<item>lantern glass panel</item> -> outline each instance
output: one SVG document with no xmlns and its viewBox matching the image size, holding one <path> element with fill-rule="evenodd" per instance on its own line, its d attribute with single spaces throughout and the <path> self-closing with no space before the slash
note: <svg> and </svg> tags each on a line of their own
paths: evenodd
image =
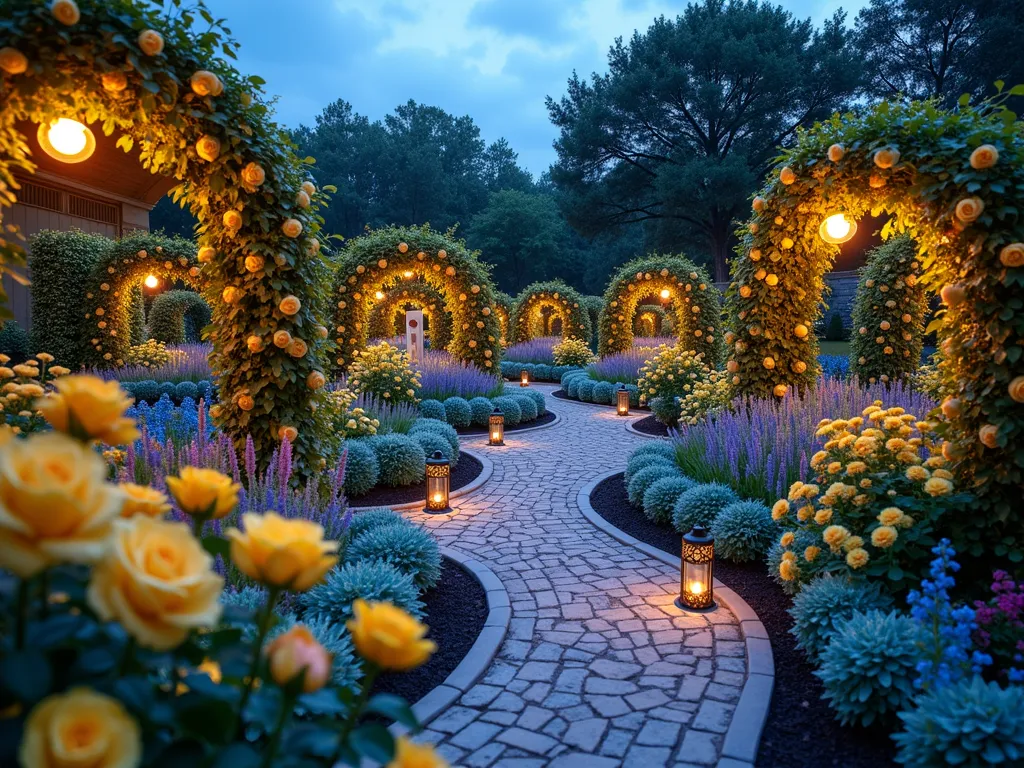
<svg viewBox="0 0 1024 768">
<path fill-rule="evenodd" d="M 503 445 L 504 423 L 504 417 L 502 412 L 496 408 L 489 418 L 489 445 Z"/>
<path fill-rule="evenodd" d="M 523 387 L 529 387 L 529 376 L 528 371 L 524 369 L 521 371 L 521 375 L 520 386 Z"/>
<path fill-rule="evenodd" d="M 617 392 L 617 413 L 621 416 L 625 416 L 629 414 L 629 392 L 624 388 L 620 388 Z"/>
<path fill-rule="evenodd" d="M 426 512 L 445 512 L 449 510 L 450 471 L 450 464 L 439 452 L 435 452 L 426 462 Z"/>
<path fill-rule="evenodd" d="M 705 529 L 697 527 L 684 536 L 682 543 L 679 606 L 687 609 L 700 610 L 714 608 L 713 585 L 714 542 Z"/>
</svg>

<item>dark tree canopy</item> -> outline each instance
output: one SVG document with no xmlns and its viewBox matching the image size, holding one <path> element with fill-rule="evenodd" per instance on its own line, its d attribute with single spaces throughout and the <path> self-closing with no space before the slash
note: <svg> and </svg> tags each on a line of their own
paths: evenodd
<svg viewBox="0 0 1024 768">
<path fill-rule="evenodd" d="M 619 38 L 609 52 L 609 72 L 586 81 L 574 73 L 562 100 L 547 99 L 551 119 L 560 130 L 551 178 L 564 196 L 566 217 L 583 234 L 591 235 L 626 225 L 646 224 L 649 246 L 697 253 L 702 249 L 715 267 L 716 279 L 727 279 L 726 258 L 732 245 L 734 221 L 748 206 L 748 197 L 774 157 L 799 126 L 805 126 L 841 107 L 860 85 L 860 67 L 840 12 L 820 30 L 769 3 L 706 0 L 691 5 L 675 20 L 659 17 L 645 33 L 636 33 L 627 43 Z"/>
</svg>

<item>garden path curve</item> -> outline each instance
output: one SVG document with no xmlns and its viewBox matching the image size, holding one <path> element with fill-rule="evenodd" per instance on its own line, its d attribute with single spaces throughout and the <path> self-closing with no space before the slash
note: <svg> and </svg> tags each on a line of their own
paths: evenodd
<svg viewBox="0 0 1024 768">
<path fill-rule="evenodd" d="M 422 738 L 435 743 L 451 765 L 485 767 L 577 766 L 584 768 L 627 766 L 751 765 L 722 757 L 723 744 L 748 675 L 747 655 L 740 624 L 733 612 L 723 606 L 710 614 L 685 613 L 672 604 L 678 590 L 678 569 L 618 541 L 592 525 L 580 511 L 576 495 L 598 476 L 624 468 L 630 450 L 644 439 L 627 431 L 612 409 L 599 409 L 551 398 L 554 387 L 537 385 L 562 418 L 553 428 L 506 434 L 506 447 L 487 447 L 485 437 L 463 441 L 494 461 L 493 476 L 478 490 L 453 502 L 457 509 L 454 515 L 432 516 L 414 510 L 403 513 L 432 530 L 443 546 L 459 550 L 487 565 L 506 586 L 511 604 L 511 621 L 505 641 L 483 677 L 429 723 Z"/>
</svg>

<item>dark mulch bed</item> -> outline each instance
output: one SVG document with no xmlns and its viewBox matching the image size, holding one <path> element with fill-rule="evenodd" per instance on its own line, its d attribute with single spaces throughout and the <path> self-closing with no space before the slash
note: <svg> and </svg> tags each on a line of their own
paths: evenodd
<svg viewBox="0 0 1024 768">
<path fill-rule="evenodd" d="M 389 506 L 418 501 L 425 501 L 426 495 L 426 485 L 424 481 L 419 484 L 399 487 L 390 487 L 378 485 L 365 495 L 348 498 L 353 506 L 365 507 L 374 506 Z M 462 452 L 457 467 L 451 472 L 450 491 L 454 491 L 467 485 L 478 477 L 482 471 L 483 467 L 480 461 L 467 453 Z"/>
<path fill-rule="evenodd" d="M 513 426 L 505 425 L 505 432 L 509 433 L 521 430 L 545 425 L 554 421 L 558 417 L 552 412 L 546 410 L 545 414 L 532 421 Z M 475 435 L 488 433 L 488 427 L 474 425 L 470 427 L 456 429 L 460 435 Z"/>
<path fill-rule="evenodd" d="M 553 397 L 563 400 L 608 408 L 614 408 L 614 405 L 591 403 L 574 398 L 569 397 L 565 390 L 559 389 L 551 393 Z M 630 406 L 630 413 L 638 412 L 648 412 L 649 408 L 645 406 Z"/>
<path fill-rule="evenodd" d="M 374 687 L 374 692 L 386 692 L 403 696 L 409 703 L 414 703 L 442 683 L 468 653 L 484 625 L 488 611 L 485 591 L 472 575 L 453 560 L 444 558 L 441 581 L 423 597 L 426 608 L 424 621 L 429 627 L 428 637 L 438 645 L 437 651 L 425 665 L 409 672 L 382 674 Z"/>
<path fill-rule="evenodd" d="M 642 419 L 633 423 L 632 428 L 647 435 L 658 436 L 668 436 L 669 432 L 667 426 L 656 419 L 655 415 L 649 415 Z"/>
<path fill-rule="evenodd" d="M 737 564 L 715 560 L 715 576 L 739 594 L 757 614 L 769 635 L 773 650 L 776 674 L 774 692 L 757 759 L 757 766 L 785 766 L 789 768 L 836 766 L 847 768 L 875 768 L 893 764 L 894 747 L 885 730 L 842 727 L 833 717 L 833 712 L 821 698 L 823 689 L 789 631 L 792 621 L 787 611 L 791 600 L 767 574 L 763 563 Z M 641 541 L 678 557 L 682 537 L 670 527 L 654 524 L 629 503 L 621 473 L 601 482 L 590 495 L 590 504 L 605 520 Z"/>
</svg>

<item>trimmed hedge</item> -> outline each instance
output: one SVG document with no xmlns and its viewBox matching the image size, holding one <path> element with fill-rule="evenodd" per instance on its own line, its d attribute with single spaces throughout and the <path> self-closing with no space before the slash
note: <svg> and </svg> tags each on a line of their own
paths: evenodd
<svg viewBox="0 0 1024 768">
<path fill-rule="evenodd" d="M 419 406 L 420 415 L 424 418 L 442 420 L 446 420 L 446 413 L 444 405 L 441 401 L 434 399 L 427 399 L 420 401 Z"/>
<path fill-rule="evenodd" d="M 14 320 L 7 320 L 0 328 L 0 352 L 10 358 L 8 366 L 20 363 L 27 359 L 31 355 L 29 334 Z M 57 364 L 63 364 L 58 359 Z"/>
<path fill-rule="evenodd" d="M 469 402 L 471 409 L 471 416 L 472 424 L 476 426 L 488 426 L 489 422 L 489 417 L 494 408 L 494 404 L 490 398 L 480 396 L 472 399 Z"/>
<path fill-rule="evenodd" d="M 393 487 L 412 485 L 423 480 L 425 473 L 426 452 L 413 437 L 397 433 L 369 437 L 370 446 L 375 452 L 380 470 L 379 480 L 381 484 Z"/>
<path fill-rule="evenodd" d="M 200 341 L 201 330 L 209 324 L 211 315 L 210 307 L 199 293 L 186 290 L 170 290 L 159 295 L 153 300 L 149 315 L 150 337 L 168 344 L 194 343 Z"/>
<path fill-rule="evenodd" d="M 347 451 L 344 484 L 345 493 L 349 496 L 356 497 L 366 494 L 376 486 L 380 475 L 380 468 L 376 453 L 372 446 L 368 444 L 369 438 L 353 439 L 345 441 L 344 446 Z"/>
<path fill-rule="evenodd" d="M 443 404 L 447 422 L 454 427 L 469 427 L 472 422 L 472 411 L 468 401 L 461 397 L 457 396 L 453 396 L 446 399 Z"/>
</svg>

